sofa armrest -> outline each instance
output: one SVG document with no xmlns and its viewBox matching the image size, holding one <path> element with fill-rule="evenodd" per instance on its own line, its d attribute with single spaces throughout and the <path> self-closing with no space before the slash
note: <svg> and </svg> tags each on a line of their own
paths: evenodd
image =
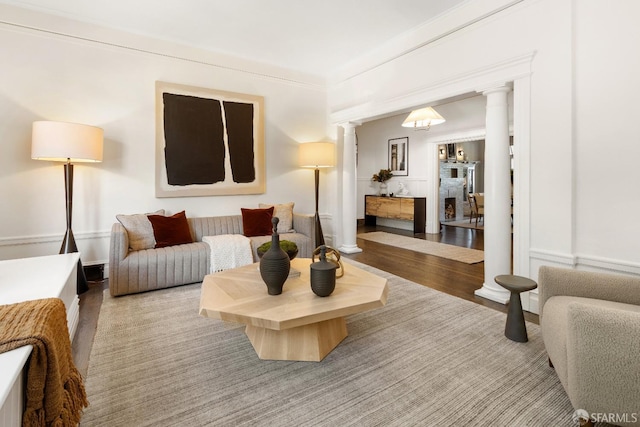
<svg viewBox="0 0 640 427">
<path fill-rule="evenodd" d="M 640 277 L 585 271 L 579 271 L 570 269 L 545 266 L 541 266 L 538 274 L 540 316 L 543 316 L 544 305 L 549 298 L 558 295 L 583 297 L 640 305 Z"/>
<path fill-rule="evenodd" d="M 114 223 L 111 230 L 110 239 L 109 262 L 108 268 L 109 272 L 109 280 L 110 286 L 118 287 L 120 265 L 128 255 L 129 249 L 128 235 L 126 229 L 119 223 Z"/>
<path fill-rule="evenodd" d="M 126 229 L 119 223 L 114 223 L 112 227 L 110 239 L 110 265 L 114 261 L 121 261 L 125 259 L 128 254 L 129 250 L 129 246 L 128 235 Z"/>
<path fill-rule="evenodd" d="M 568 393 L 575 408 L 584 408 L 590 413 L 637 413 L 640 409 L 640 336 L 640 312 L 631 310 L 590 305 L 575 301 L 569 304 L 568 309 L 567 345 Z"/>
<path fill-rule="evenodd" d="M 296 232 L 303 234 L 311 238 L 313 243 L 315 241 L 315 228 L 314 215 L 308 214 L 303 214 L 293 213 L 293 227 Z"/>
</svg>

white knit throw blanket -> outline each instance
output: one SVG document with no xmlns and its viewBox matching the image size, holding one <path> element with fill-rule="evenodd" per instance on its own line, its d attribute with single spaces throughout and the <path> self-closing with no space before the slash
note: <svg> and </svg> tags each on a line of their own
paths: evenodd
<svg viewBox="0 0 640 427">
<path fill-rule="evenodd" d="M 206 236 L 201 239 L 210 246 L 210 273 L 247 265 L 253 263 L 253 257 L 250 239 L 242 235 L 236 234 L 228 235 Z"/>
</svg>

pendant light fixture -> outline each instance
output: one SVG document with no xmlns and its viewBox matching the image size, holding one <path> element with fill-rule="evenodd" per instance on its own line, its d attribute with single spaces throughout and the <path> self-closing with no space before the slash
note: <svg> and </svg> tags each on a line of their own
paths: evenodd
<svg viewBox="0 0 640 427">
<path fill-rule="evenodd" d="M 406 127 L 424 130 L 429 130 L 432 125 L 440 124 L 445 122 L 445 119 L 437 112 L 431 107 L 427 107 L 412 111 L 402 124 L 403 127 Z"/>
</svg>

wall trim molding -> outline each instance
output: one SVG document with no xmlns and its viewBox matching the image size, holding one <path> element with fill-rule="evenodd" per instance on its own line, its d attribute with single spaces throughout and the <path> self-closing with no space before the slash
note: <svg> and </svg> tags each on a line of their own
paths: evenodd
<svg viewBox="0 0 640 427">
<path fill-rule="evenodd" d="M 480 140 L 484 140 L 486 136 L 486 127 L 481 127 L 483 128 L 478 128 L 461 131 L 454 132 L 427 138 L 427 142 L 437 144 L 458 143 L 475 141 Z M 512 126 L 510 126 L 510 134 L 512 134 Z"/>
<path fill-rule="evenodd" d="M 545 250 L 541 249 L 535 249 L 531 248 L 529 252 L 531 259 L 533 259 L 550 262 L 572 268 L 576 266 L 576 257 L 569 253 L 558 252 Z"/>
<path fill-rule="evenodd" d="M 0 247 L 7 246 L 29 245 L 36 244 L 61 243 L 64 236 L 64 234 L 55 234 L 51 235 L 24 236 L 12 237 L 6 237 L 0 238 Z M 95 239 L 110 238 L 110 231 L 95 231 L 91 232 L 74 233 L 75 240 L 90 240 Z"/>
<path fill-rule="evenodd" d="M 122 42 L 109 41 L 104 36 L 101 38 L 67 32 L 24 23 L 10 21 L 6 19 L 0 20 L 0 25 L 15 30 L 38 34 L 42 36 L 70 40 L 76 43 L 81 42 L 100 45 L 106 47 L 163 58 L 193 63 L 224 70 L 246 74 L 254 77 L 287 84 L 306 87 L 326 91 L 326 82 L 321 80 L 317 82 L 307 81 L 301 78 L 285 76 L 287 73 L 292 74 L 291 70 L 283 69 L 282 76 L 273 71 L 264 72 L 253 70 L 262 67 L 269 69 L 275 66 L 256 62 L 248 66 L 236 65 L 223 65 L 226 60 L 216 60 L 210 57 L 214 55 L 210 52 L 200 50 L 199 55 L 189 55 L 177 52 L 181 50 L 193 51 L 197 49 L 191 46 L 177 44 L 149 37 L 149 39 L 162 42 L 165 48 L 152 48 L 135 46 L 148 46 L 148 43 Z M 109 34 L 115 32 L 126 35 L 131 40 L 142 36 L 125 31 L 108 29 Z M 233 57 L 234 62 L 241 62 L 246 61 L 241 58 Z M 42 13 L 46 16 L 54 17 L 43 12 L 34 13 Z M 69 19 L 75 22 L 81 22 L 70 18 L 62 18 Z"/>
<path fill-rule="evenodd" d="M 627 274 L 640 275 L 640 263 L 636 263 L 629 261 L 620 260 L 584 254 L 574 254 L 550 251 L 539 249 L 530 249 L 530 254 L 531 258 L 539 261 L 551 263 L 568 268 L 581 269 L 587 268 L 591 270 L 597 270 L 603 272 L 608 272 L 622 274 Z"/>
<path fill-rule="evenodd" d="M 636 263 L 602 257 L 578 254 L 576 257 L 577 265 L 593 268 L 604 271 L 609 271 L 615 273 L 623 273 L 636 275 L 640 275 L 640 263 Z"/>
<path fill-rule="evenodd" d="M 397 176 L 395 177 L 394 178 L 394 182 L 424 182 L 428 181 L 426 176 L 421 177 L 421 176 L 410 177 L 404 176 Z M 372 182 L 370 177 L 357 177 L 356 180 L 360 182 Z"/>
<path fill-rule="evenodd" d="M 531 51 L 520 55 L 504 59 L 488 65 L 465 71 L 453 76 L 430 83 L 398 95 L 381 100 L 367 99 L 357 99 L 350 105 L 337 106 L 330 111 L 330 122 L 336 126 L 340 123 L 354 121 L 365 122 L 383 117 L 392 112 L 401 112 L 410 109 L 415 106 L 472 93 L 475 95 L 479 88 L 491 87 L 504 84 L 531 75 L 531 65 L 537 51 Z"/>
<path fill-rule="evenodd" d="M 441 144 L 470 142 L 482 140 L 486 138 L 486 127 L 477 128 L 452 132 L 427 138 L 427 142 L 440 145 Z M 514 131 L 513 122 L 509 124 L 509 135 L 513 137 Z"/>
</svg>

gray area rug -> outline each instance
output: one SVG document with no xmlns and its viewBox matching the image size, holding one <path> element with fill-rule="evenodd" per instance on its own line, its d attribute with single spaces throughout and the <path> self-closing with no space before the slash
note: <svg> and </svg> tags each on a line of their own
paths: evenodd
<svg viewBox="0 0 640 427">
<path fill-rule="evenodd" d="M 425 287 L 347 259 L 351 263 L 388 278 L 390 291 L 387 305 L 383 308 L 347 317 L 349 336 L 321 362 L 264 361 L 259 359 L 240 326 L 198 316 L 200 284 L 115 298 L 106 293 L 91 354 L 86 385 L 90 404 L 82 420 L 81 426 L 428 426 L 574 426 L 572 419 L 573 409 L 555 373 L 549 366 L 538 326 L 528 322 L 529 343 L 516 343 L 504 338 L 505 314 Z"/>
<path fill-rule="evenodd" d="M 392 246 L 449 259 L 470 264 L 483 262 L 484 258 L 484 251 L 473 249 L 416 238 L 407 236 L 377 231 L 357 234 L 357 237 L 362 239 L 376 242 Z"/>
</svg>

